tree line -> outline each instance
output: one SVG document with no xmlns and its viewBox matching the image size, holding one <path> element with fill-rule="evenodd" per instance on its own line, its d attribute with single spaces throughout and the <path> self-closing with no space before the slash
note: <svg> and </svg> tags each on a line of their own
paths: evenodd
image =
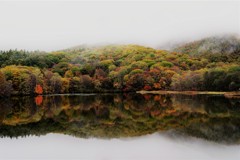
<svg viewBox="0 0 240 160">
<path fill-rule="evenodd" d="M 209 55 L 205 56 L 197 56 L 186 53 L 173 52 L 135 45 L 109 45 L 111 46 L 82 48 L 70 50 L 66 50 L 47 53 L 38 51 L 34 52 L 29 52 L 21 50 L 0 51 L 0 96 L 45 94 L 68 93 L 97 92 L 127 92 L 141 90 L 170 90 L 225 91 L 237 91 L 240 87 L 240 65 L 237 57 L 235 61 L 232 56 L 230 61 L 223 61 L 220 59 L 215 59 L 209 58 Z"/>
</svg>

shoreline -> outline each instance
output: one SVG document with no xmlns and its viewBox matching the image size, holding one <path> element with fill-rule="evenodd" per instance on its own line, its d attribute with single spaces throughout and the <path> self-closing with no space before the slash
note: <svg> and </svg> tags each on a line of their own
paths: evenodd
<svg viewBox="0 0 240 160">
<path fill-rule="evenodd" d="M 86 96 L 91 95 L 91 96 L 100 94 L 104 95 L 105 94 L 122 94 L 129 93 L 146 94 L 151 94 L 168 95 L 178 95 L 176 94 L 183 95 L 217 95 L 224 96 L 228 98 L 240 98 L 240 91 L 202 91 L 178 91 L 164 90 L 152 91 L 140 90 L 140 91 L 122 92 L 90 92 L 72 93 L 66 93 L 52 94 L 48 94 L 30 95 L 13 95 L 6 98 L 23 97 L 34 97 L 32 98 L 39 96 L 72 96 L 77 95 Z M 2 98 L 4 98 L 3 96 Z"/>
<path fill-rule="evenodd" d="M 224 96 L 228 98 L 240 98 L 240 91 L 232 91 L 228 92 L 214 91 L 160 91 L 162 90 L 158 91 L 150 91 L 140 90 L 142 91 L 138 91 L 135 93 L 144 94 L 158 94 L 162 95 L 167 94 L 173 94 L 190 95 L 220 95 Z"/>
</svg>

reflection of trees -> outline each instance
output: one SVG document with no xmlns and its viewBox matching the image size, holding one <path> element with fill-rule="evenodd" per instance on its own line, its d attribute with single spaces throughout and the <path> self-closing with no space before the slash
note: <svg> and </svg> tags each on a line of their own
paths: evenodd
<svg viewBox="0 0 240 160">
<path fill-rule="evenodd" d="M 27 97 L 8 99 L 0 101 L 0 121 L 1 119 L 0 134 L 3 136 L 8 136 L 12 137 L 28 135 L 30 134 L 37 135 L 46 134 L 50 132 L 54 132 L 72 135 L 82 137 L 100 137 L 104 138 L 119 137 L 137 136 L 165 130 L 174 129 L 186 134 L 209 139 L 220 141 L 220 134 L 226 142 L 228 137 L 233 137 L 228 134 L 234 134 L 235 139 L 240 137 L 240 127 L 239 123 L 240 118 L 239 109 L 239 99 L 228 99 L 221 97 L 201 95 L 200 96 L 164 95 L 118 94 L 112 95 L 102 94 L 97 95 L 79 96 L 75 95 L 49 96 L 44 96 L 41 104 L 36 104 L 36 99 Z M 225 132 L 227 127 L 231 132 Z"/>
<path fill-rule="evenodd" d="M 187 126 L 183 128 L 177 130 L 178 133 L 206 139 L 209 140 L 220 142 L 229 143 L 239 143 L 240 137 L 240 118 L 238 117 L 223 117 L 221 118 L 210 118 L 206 121 L 201 121 L 190 124 Z"/>
<path fill-rule="evenodd" d="M 11 125 L 16 125 L 29 123 L 29 121 L 33 122 L 35 121 L 39 121 L 41 118 L 40 113 L 41 115 L 41 111 L 40 108 L 37 108 L 35 102 L 33 98 L 27 97 L 23 97 L 19 98 L 15 97 L 16 98 L 1 100 L 1 105 L 2 111 L 7 110 L 7 112 L 3 112 L 6 114 L 1 114 L 2 123 L 4 124 Z"/>
<path fill-rule="evenodd" d="M 1 122 L 5 119 L 6 115 L 10 114 L 10 113 L 12 109 L 13 104 L 11 100 L 6 98 L 5 99 L 1 99 L 0 102 L 0 122 L 3 123 Z"/>
</svg>

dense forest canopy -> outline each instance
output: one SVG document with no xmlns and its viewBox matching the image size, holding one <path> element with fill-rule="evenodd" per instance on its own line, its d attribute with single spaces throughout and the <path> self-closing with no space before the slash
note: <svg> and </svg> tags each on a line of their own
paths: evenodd
<svg viewBox="0 0 240 160">
<path fill-rule="evenodd" d="M 87 47 L 83 46 L 49 53 L 40 51 L 30 52 L 22 50 L 0 51 L 0 96 L 45 94 L 62 93 L 99 92 L 124 92 L 142 90 L 190 90 L 231 91 L 236 91 L 240 89 L 240 40 L 235 37 L 231 36 L 226 38 L 218 37 L 213 37 L 186 44 L 177 48 L 172 51 L 158 50 L 152 48 L 136 45 L 112 45 L 97 47 Z"/>
</svg>

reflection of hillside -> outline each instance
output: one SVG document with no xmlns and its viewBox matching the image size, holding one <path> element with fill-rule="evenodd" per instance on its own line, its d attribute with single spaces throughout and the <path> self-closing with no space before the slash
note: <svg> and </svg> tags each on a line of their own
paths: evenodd
<svg viewBox="0 0 240 160">
<path fill-rule="evenodd" d="M 207 121 L 203 122 L 198 122 L 190 124 L 187 126 L 183 128 L 177 130 L 178 133 L 186 135 L 190 135 L 196 137 L 203 138 L 209 140 L 220 142 L 229 143 L 240 143 L 240 118 L 236 117 L 224 117 L 220 118 L 209 118 Z"/>
<path fill-rule="evenodd" d="M 221 135 L 226 137 L 230 134 L 235 134 L 234 137 L 239 137 L 240 130 L 239 119 L 240 121 L 239 106 L 239 100 L 235 99 L 230 100 L 222 97 L 206 96 L 163 95 L 151 95 L 129 94 L 125 95 L 118 94 L 114 95 L 102 95 L 80 96 L 75 95 L 67 96 L 50 96 L 42 97 L 42 101 L 40 104 L 38 100 L 28 97 L 17 99 L 18 98 L 1 101 L 0 120 L 1 120 L 0 133 L 3 136 L 8 136 L 13 137 L 29 135 L 40 135 L 52 132 L 72 135 L 80 137 L 100 137 L 104 138 L 136 136 L 172 129 L 191 135 L 219 141 L 216 135 Z M 232 132 L 227 134 L 224 128 L 230 128 Z"/>
</svg>

